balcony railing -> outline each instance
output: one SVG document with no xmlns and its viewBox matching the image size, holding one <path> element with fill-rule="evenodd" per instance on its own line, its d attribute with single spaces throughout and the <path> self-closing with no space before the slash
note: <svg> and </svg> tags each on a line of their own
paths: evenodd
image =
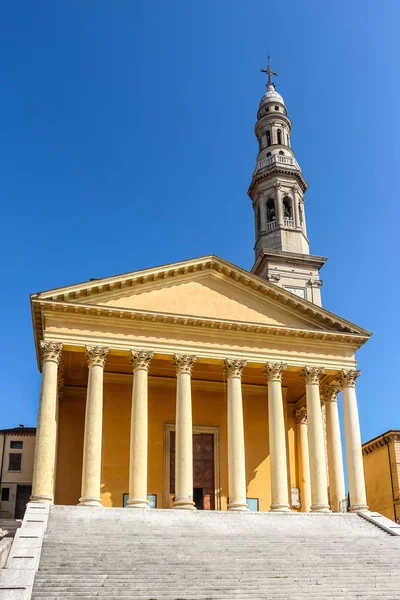
<svg viewBox="0 0 400 600">
<path fill-rule="evenodd" d="M 271 231 L 275 229 L 276 227 L 276 221 L 274 220 L 275 221 L 268 222 L 266 226 L 266 230 L 269 231 Z"/>
<path fill-rule="evenodd" d="M 273 155 L 261 161 L 257 164 L 257 170 L 270 166 L 274 164 L 283 164 L 285 165 L 296 166 L 294 159 L 292 157 L 280 155 Z"/>
<path fill-rule="evenodd" d="M 292 218 L 284 217 L 283 222 L 284 220 L 284 225 L 285 227 L 294 228 L 294 220 Z"/>
</svg>

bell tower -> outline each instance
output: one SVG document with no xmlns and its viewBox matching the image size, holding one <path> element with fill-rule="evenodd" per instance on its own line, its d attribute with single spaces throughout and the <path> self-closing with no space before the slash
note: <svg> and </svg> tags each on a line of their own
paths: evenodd
<svg viewBox="0 0 400 600">
<path fill-rule="evenodd" d="M 321 281 L 319 271 L 327 258 L 310 255 L 304 207 L 305 195 L 308 186 L 291 147 L 291 131 L 292 127 L 283 98 L 276 90 L 271 77 L 279 75 L 271 71 L 269 55 L 267 69 L 261 69 L 268 77 L 267 90 L 260 102 L 255 130 L 259 146 L 259 151 L 248 194 L 252 200 L 255 218 L 255 262 L 251 272 L 313 303 L 321 305 Z"/>
</svg>

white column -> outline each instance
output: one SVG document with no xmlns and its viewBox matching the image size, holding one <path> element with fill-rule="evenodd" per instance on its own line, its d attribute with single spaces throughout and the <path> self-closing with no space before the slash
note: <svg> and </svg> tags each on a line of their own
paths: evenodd
<svg viewBox="0 0 400 600">
<path fill-rule="evenodd" d="M 191 373 L 196 357 L 184 355 L 174 355 L 174 364 L 177 370 L 176 422 L 176 442 L 175 465 L 175 497 L 174 508 L 181 509 L 195 509 L 193 498 L 193 449 L 192 416 L 191 381 Z"/>
<path fill-rule="evenodd" d="M 226 359 L 224 365 L 224 369 L 227 375 L 227 406 L 228 428 L 228 469 L 229 501 L 228 510 L 243 511 L 248 511 L 246 488 L 245 454 L 243 411 L 241 382 L 242 372 L 247 363 L 242 360 L 234 360 Z"/>
<path fill-rule="evenodd" d="M 102 428 L 103 408 L 103 382 L 104 368 L 108 353 L 108 348 L 94 346 L 96 347 L 86 347 L 86 357 L 89 368 L 89 374 L 87 390 L 85 421 L 81 497 L 79 501 L 79 506 L 102 506 L 100 495 L 101 479 Z"/>
<path fill-rule="evenodd" d="M 283 224 L 283 209 L 280 190 L 281 188 L 281 183 L 277 181 L 274 185 L 276 198 L 275 201 L 275 205 L 277 226 L 282 226 Z"/>
<path fill-rule="evenodd" d="M 306 388 L 307 409 L 308 423 L 308 436 L 310 460 L 311 488 L 311 496 L 312 500 L 311 511 L 316 512 L 330 512 L 328 497 L 327 482 L 327 474 L 325 453 L 324 434 L 322 418 L 319 385 L 320 376 L 324 372 L 324 368 L 314 367 L 305 367 L 301 375 L 305 378 Z"/>
<path fill-rule="evenodd" d="M 326 422 L 327 444 L 328 464 L 330 492 L 331 509 L 335 512 L 341 512 L 345 504 L 346 497 L 345 486 L 343 462 L 341 437 L 338 407 L 338 394 L 341 387 L 334 385 L 327 385 L 323 391 L 323 399 L 325 403 L 326 411 Z"/>
<path fill-rule="evenodd" d="M 264 372 L 266 374 L 268 383 L 268 406 L 269 436 L 271 475 L 271 511 L 282 512 L 290 511 L 288 489 L 288 478 L 286 452 L 286 437 L 284 417 L 282 390 L 282 373 L 288 366 L 283 363 L 267 363 Z"/>
<path fill-rule="evenodd" d="M 299 228 L 300 227 L 300 223 L 299 210 L 297 196 L 297 187 L 293 185 L 292 189 L 293 197 L 292 203 L 294 224 L 295 228 Z"/>
<path fill-rule="evenodd" d="M 153 352 L 138 351 L 138 352 L 131 350 L 131 362 L 133 366 L 133 381 L 131 415 L 130 450 L 129 477 L 129 498 L 127 502 L 127 507 L 132 508 L 148 508 L 147 489 L 148 467 L 148 373 L 151 361 L 153 357 Z"/>
<path fill-rule="evenodd" d="M 350 511 L 357 511 L 368 510 L 364 474 L 359 418 L 355 388 L 357 379 L 361 372 L 357 370 L 341 371 L 341 385 L 343 398 L 344 420 L 346 454 L 348 477 L 350 500 Z"/>
<path fill-rule="evenodd" d="M 301 502 L 302 512 L 309 512 L 311 505 L 311 482 L 309 457 L 308 436 L 307 413 L 306 409 L 301 409 L 294 412 L 295 421 L 298 428 L 298 444 L 300 448 L 301 467 L 300 471 L 301 473 Z"/>
<path fill-rule="evenodd" d="M 58 376 L 58 367 L 62 353 L 62 344 L 40 341 L 40 349 L 42 368 L 42 378 L 39 405 L 34 460 L 34 464 L 31 500 L 47 503 L 54 503 L 54 476 L 57 440 L 57 398 Z"/>
</svg>

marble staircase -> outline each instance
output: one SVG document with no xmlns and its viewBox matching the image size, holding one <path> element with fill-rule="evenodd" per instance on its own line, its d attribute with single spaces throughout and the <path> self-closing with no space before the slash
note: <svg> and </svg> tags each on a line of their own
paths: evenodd
<svg viewBox="0 0 400 600">
<path fill-rule="evenodd" d="M 395 537 L 357 514 L 321 514 L 237 513 L 202 511 L 155 510 L 53 506 L 50 510 L 32 591 L 33 600 L 91 600 L 95 598 L 130 598 L 136 600 L 282 600 L 370 599 L 400 600 L 400 537 Z"/>
</svg>

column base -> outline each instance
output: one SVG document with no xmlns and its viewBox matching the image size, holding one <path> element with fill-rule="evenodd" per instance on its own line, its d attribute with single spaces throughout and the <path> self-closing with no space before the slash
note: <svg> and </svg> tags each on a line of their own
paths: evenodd
<svg viewBox="0 0 400 600">
<path fill-rule="evenodd" d="M 268 512 L 292 512 L 289 505 L 287 504 L 279 504 L 275 503 L 270 506 L 270 511 Z"/>
<path fill-rule="evenodd" d="M 129 498 L 127 502 L 126 508 L 132 508 L 149 509 L 149 504 L 147 498 L 146 500 L 134 498 Z"/>
<path fill-rule="evenodd" d="M 312 512 L 325 513 L 330 513 L 332 512 L 329 506 L 330 505 L 320 504 L 312 504 L 311 507 L 310 511 Z"/>
<path fill-rule="evenodd" d="M 234 511 L 245 512 L 249 512 L 249 511 L 247 503 L 235 502 L 231 502 L 233 503 L 229 503 L 228 507 L 228 511 Z"/>
<path fill-rule="evenodd" d="M 102 502 L 100 498 L 90 497 L 80 497 L 78 506 L 95 507 L 99 507 L 103 508 Z"/>
<path fill-rule="evenodd" d="M 178 500 L 174 502 L 173 507 L 175 509 L 193 510 L 197 510 L 193 501 L 185 500 Z"/>
<path fill-rule="evenodd" d="M 369 509 L 370 508 L 366 505 L 351 505 L 349 509 L 349 512 L 357 512 L 368 511 Z"/>
<path fill-rule="evenodd" d="M 29 499 L 30 502 L 36 502 L 48 504 L 54 504 L 54 500 L 52 496 L 43 494 L 32 494 Z"/>
</svg>

